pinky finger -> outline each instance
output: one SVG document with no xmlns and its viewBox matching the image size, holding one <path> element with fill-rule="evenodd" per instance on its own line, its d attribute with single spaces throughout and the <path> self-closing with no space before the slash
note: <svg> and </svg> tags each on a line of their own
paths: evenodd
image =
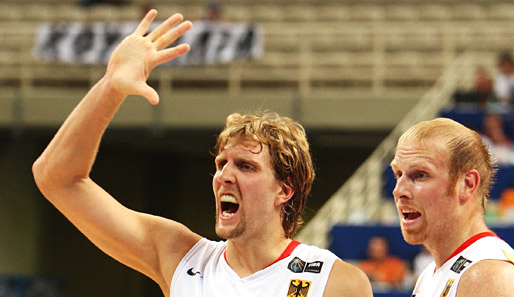
<svg viewBox="0 0 514 297">
<path fill-rule="evenodd" d="M 158 65 L 169 61 L 185 54 L 190 50 L 190 48 L 189 44 L 184 43 L 172 48 L 162 50 L 157 53 L 155 60 L 155 64 Z"/>
</svg>

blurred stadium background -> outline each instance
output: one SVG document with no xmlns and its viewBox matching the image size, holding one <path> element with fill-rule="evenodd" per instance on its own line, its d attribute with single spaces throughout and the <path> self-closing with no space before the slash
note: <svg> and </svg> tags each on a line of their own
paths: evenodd
<svg viewBox="0 0 514 297">
<path fill-rule="evenodd" d="M 289 1 L 219 0 L 223 22 L 253 24 L 259 31 L 263 50 L 257 57 L 209 64 L 177 65 L 156 69 L 149 80 L 161 95 L 161 104 L 153 108 L 142 98 L 128 98 L 105 135 L 92 175 L 94 179 L 127 206 L 180 221 L 202 235 L 214 239 L 211 174 L 215 170 L 210 152 L 227 114 L 267 108 L 298 120 L 306 127 L 318 173 L 306 214 L 307 224 L 297 236 L 301 241 L 331 248 L 343 258 L 350 257 L 333 237 L 353 236 L 345 241 L 362 250 L 368 235 L 354 237 L 345 227 L 359 226 L 369 228 L 357 234 L 372 234 L 392 227 L 398 232 L 390 191 L 390 180 L 385 172 L 398 136 L 413 123 L 442 114 L 461 115 L 453 109 L 452 95 L 456 90 L 472 88 L 474 70 L 479 66 L 495 74 L 497 52 L 512 51 L 514 43 L 514 2 L 505 0 L 437 1 L 403 0 L 327 1 L 304 0 Z M 104 23 L 111 25 L 138 21 L 147 7 L 157 7 L 160 19 L 179 11 L 194 22 L 204 17 L 209 0 L 131 0 L 87 5 L 77 0 L 0 0 L 0 296 L 162 296 L 161 291 L 152 282 L 101 253 L 54 209 L 37 190 L 31 177 L 31 166 L 67 115 L 104 72 L 104 64 L 43 59 L 35 47 L 43 26 Z M 511 232 L 509 224 L 493 218 L 494 225 Z M 397 251 L 407 262 L 413 258 L 401 246 Z M 404 292 L 389 292 L 389 296 L 411 296 Z M 508 176 L 507 186 L 514 178 Z"/>
</svg>

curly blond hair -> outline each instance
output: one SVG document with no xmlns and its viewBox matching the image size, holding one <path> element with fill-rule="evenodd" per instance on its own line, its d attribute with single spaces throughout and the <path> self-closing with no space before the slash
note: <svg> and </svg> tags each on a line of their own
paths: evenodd
<svg viewBox="0 0 514 297">
<path fill-rule="evenodd" d="M 276 112 L 265 111 L 252 114 L 242 115 L 238 113 L 231 114 L 227 117 L 225 127 L 218 137 L 214 155 L 218 156 L 229 142 L 250 139 L 269 147 L 271 163 L 276 179 L 286 182 L 294 191 L 293 196 L 282 207 L 282 226 L 287 238 L 291 238 L 303 222 L 301 215 L 305 208 L 307 199 L 310 192 L 315 175 L 314 168 L 311 157 L 305 131 L 301 124 L 287 117 L 280 116 Z"/>
</svg>

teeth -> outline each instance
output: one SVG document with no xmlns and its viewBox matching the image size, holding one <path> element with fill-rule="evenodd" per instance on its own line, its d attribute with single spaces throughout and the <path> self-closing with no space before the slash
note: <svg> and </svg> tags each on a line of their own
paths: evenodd
<svg viewBox="0 0 514 297">
<path fill-rule="evenodd" d="M 220 200 L 222 201 L 220 202 L 226 202 L 235 204 L 239 204 L 238 203 L 235 197 L 230 195 L 222 195 Z"/>
<path fill-rule="evenodd" d="M 414 220 L 420 217 L 421 215 L 418 211 L 411 209 L 402 209 L 401 212 L 402 217 L 403 215 L 403 219 L 407 221 Z"/>
<path fill-rule="evenodd" d="M 418 211 L 412 210 L 402 210 L 402 213 L 406 213 L 406 214 L 410 213 L 414 213 Z"/>
<path fill-rule="evenodd" d="M 234 215 L 236 213 L 231 213 L 227 211 L 223 211 L 223 216 L 228 217 L 230 217 Z"/>
</svg>

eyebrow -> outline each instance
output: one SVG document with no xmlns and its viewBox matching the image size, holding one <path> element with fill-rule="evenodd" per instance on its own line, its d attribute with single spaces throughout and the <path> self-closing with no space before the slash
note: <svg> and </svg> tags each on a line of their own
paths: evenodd
<svg viewBox="0 0 514 297">
<path fill-rule="evenodd" d="M 426 162 L 421 161 L 417 161 L 417 162 L 408 165 L 407 169 L 417 168 L 418 169 L 426 170 L 430 170 L 432 166 L 431 165 L 426 163 Z M 392 169 L 393 166 L 398 166 L 398 165 L 394 160 L 392 161 L 391 161 L 389 165 Z"/>
<path fill-rule="evenodd" d="M 233 158 L 237 161 L 240 161 L 252 163 L 255 163 L 256 160 L 254 158 L 246 156 L 246 154 L 239 154 Z M 214 161 L 216 162 L 220 160 L 221 159 L 226 159 L 226 156 L 223 155 L 223 152 L 221 153 L 215 157 Z M 243 150 L 249 154 L 256 154 L 249 150 L 248 150 Z"/>
</svg>

